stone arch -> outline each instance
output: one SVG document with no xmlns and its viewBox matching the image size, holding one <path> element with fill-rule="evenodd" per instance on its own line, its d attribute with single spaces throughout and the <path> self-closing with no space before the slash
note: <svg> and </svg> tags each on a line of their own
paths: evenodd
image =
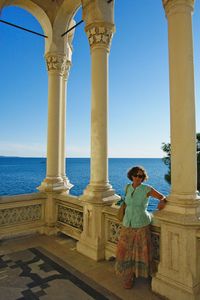
<svg viewBox="0 0 200 300">
<path fill-rule="evenodd" d="M 54 21 L 53 28 L 53 38 L 51 47 L 51 51 L 54 52 L 62 52 L 66 53 L 68 48 L 67 46 L 68 42 L 71 44 L 71 40 L 73 35 L 73 33 L 68 36 L 68 38 L 66 34 L 64 37 L 61 37 L 62 32 L 63 33 L 69 28 L 74 25 L 73 17 L 74 15 L 81 5 L 81 1 L 79 0 L 74 0 L 69 2 L 68 0 L 64 0 L 58 11 L 58 12 Z"/>
<path fill-rule="evenodd" d="M 47 15 L 43 9 L 32 1 L 22 0 L 6 0 L 0 2 L 0 10 L 7 6 L 17 6 L 28 11 L 29 12 L 36 18 L 42 27 L 44 32 L 48 37 L 49 38 L 45 39 L 45 52 L 48 52 L 51 44 L 52 42 L 52 26 L 48 16 Z"/>
</svg>

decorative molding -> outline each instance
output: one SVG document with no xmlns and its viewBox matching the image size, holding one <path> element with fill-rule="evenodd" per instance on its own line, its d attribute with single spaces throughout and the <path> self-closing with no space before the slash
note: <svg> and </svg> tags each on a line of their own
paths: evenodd
<svg viewBox="0 0 200 300">
<path fill-rule="evenodd" d="M 108 220 L 108 241 L 112 243 L 117 244 L 120 230 L 122 225 L 111 220 Z"/>
<path fill-rule="evenodd" d="M 172 14 L 181 13 L 186 13 L 190 12 L 191 13 L 194 9 L 194 0 L 162 0 L 164 9 L 165 9 L 166 15 L 168 16 Z"/>
<path fill-rule="evenodd" d="M 65 74 L 67 74 L 68 66 L 67 59 L 66 55 L 63 55 L 57 54 L 48 53 L 45 55 L 47 67 L 48 72 L 55 72 L 63 76 Z"/>
<path fill-rule="evenodd" d="M 111 42 L 113 35 L 114 29 L 114 25 L 108 24 L 110 25 L 106 24 L 102 23 L 103 24 L 92 24 L 85 28 L 86 33 L 88 37 L 89 43 L 91 48 L 96 47 L 101 47 L 105 48 L 109 50 L 110 48 Z"/>
<path fill-rule="evenodd" d="M 156 232 L 151 231 L 151 237 L 152 251 L 153 261 L 159 262 L 160 260 L 160 234 Z"/>
<path fill-rule="evenodd" d="M 57 221 L 60 222 L 67 224 L 78 229 L 82 231 L 83 229 L 83 212 L 79 211 L 79 210 L 71 208 L 64 206 L 63 206 L 59 204 L 58 207 Z"/>
<path fill-rule="evenodd" d="M 43 181 L 39 187 L 36 188 L 41 192 L 46 192 L 44 193 L 50 192 L 50 193 L 54 192 L 59 193 L 66 191 L 67 189 L 61 176 L 53 177 L 53 176 L 51 177 L 47 175 L 47 176 Z"/>
<path fill-rule="evenodd" d="M 42 214 L 42 207 L 43 206 L 41 204 L 26 206 L 11 208 L 1 209 L 0 212 L 0 226 L 5 226 L 10 225 L 19 224 L 27 222 L 31 222 L 41 220 Z"/>
</svg>

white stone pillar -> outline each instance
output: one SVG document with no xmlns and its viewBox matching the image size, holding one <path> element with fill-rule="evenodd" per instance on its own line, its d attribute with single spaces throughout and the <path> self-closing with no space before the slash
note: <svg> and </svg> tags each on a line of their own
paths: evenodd
<svg viewBox="0 0 200 300">
<path fill-rule="evenodd" d="M 193 51 L 192 30 L 192 15 L 194 0 L 177 0 L 173 1 L 164 1 L 164 5 L 168 21 L 169 56 L 170 82 L 170 102 L 171 124 L 171 185 L 172 183 L 171 199 L 178 199 L 182 200 L 187 199 L 196 199 L 197 181 L 196 140 L 195 115 L 194 82 Z"/>
<path fill-rule="evenodd" d="M 192 15 L 194 0 L 163 0 L 165 10 L 168 21 L 169 53 L 170 77 L 170 100 L 171 122 L 171 145 L 172 149 L 171 156 L 172 167 L 171 171 L 172 179 L 172 190 L 165 209 L 155 214 L 155 218 L 159 220 L 161 228 L 160 241 L 160 261 L 157 274 L 152 281 L 152 287 L 153 291 L 169 299 L 194 300 L 200 299 L 200 253 L 199 249 L 200 245 L 199 239 L 200 235 L 200 202 L 196 192 L 196 148 L 194 86 L 193 53 L 192 32 Z"/>
<path fill-rule="evenodd" d="M 54 53 L 47 53 L 46 58 L 48 73 L 48 127 L 47 150 L 47 164 L 46 177 L 39 188 L 37 188 L 41 191 L 50 192 L 62 192 L 66 190 L 63 179 L 61 175 L 61 152 L 62 144 L 61 140 L 62 138 L 61 134 L 62 122 L 62 106 L 63 78 L 66 66 L 66 55 L 62 54 Z"/>
<path fill-rule="evenodd" d="M 117 196 L 108 181 L 108 165 L 107 142 L 107 126 L 108 104 L 108 57 L 113 30 L 114 25 L 105 23 L 95 23 L 86 27 L 86 32 L 89 39 L 91 50 L 92 74 L 92 93 L 91 116 L 91 175 L 90 182 L 81 198 L 84 200 L 84 218 L 83 231 L 80 239 L 77 245 L 77 250 L 95 260 L 101 260 L 105 258 L 105 240 L 106 224 L 103 210 L 105 206 L 110 204 L 115 200 L 119 199 L 119 196 Z"/>
<path fill-rule="evenodd" d="M 73 186 L 66 175 L 66 113 L 67 89 L 67 83 L 69 75 L 70 68 L 71 66 L 71 62 L 68 60 L 67 60 L 64 74 L 63 75 L 62 94 L 61 114 L 61 176 L 64 182 L 64 184 L 66 188 L 66 192 L 69 193 L 69 191 Z"/>
<path fill-rule="evenodd" d="M 108 117 L 108 58 L 114 26 L 112 24 L 100 23 L 93 23 L 85 28 L 89 40 L 91 52 L 91 68 L 92 84 L 91 107 L 91 172 L 90 183 L 84 192 L 84 196 L 94 198 L 101 201 L 104 198 L 114 195 L 114 191 L 109 183 L 108 176 L 108 135 L 108 127 L 107 129 Z"/>
</svg>

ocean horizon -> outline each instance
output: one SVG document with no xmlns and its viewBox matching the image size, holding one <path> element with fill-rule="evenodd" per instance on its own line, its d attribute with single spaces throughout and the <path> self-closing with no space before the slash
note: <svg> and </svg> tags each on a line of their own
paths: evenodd
<svg viewBox="0 0 200 300">
<path fill-rule="evenodd" d="M 0 156 L 0 183 L 1 181 L 0 190 L 0 196 L 4 196 L 26 194 L 38 192 L 37 187 L 39 186 L 46 176 L 46 158 L 42 157 L 34 157 Z M 144 167 L 147 171 L 149 177 L 146 183 L 152 186 L 163 194 L 168 195 L 170 191 L 170 185 L 165 181 L 164 177 L 168 170 L 167 166 L 163 162 L 161 158 L 108 158 L 109 182 L 115 190 L 117 194 L 124 195 L 124 188 L 126 184 L 130 182 L 127 177 L 127 171 L 133 166 L 139 165 Z M 66 174 L 71 183 L 75 186 L 70 191 L 71 195 L 80 196 L 88 184 L 90 179 L 90 158 L 77 158 L 71 157 L 66 159 Z M 152 199 L 151 199 L 151 204 L 156 202 Z"/>
<path fill-rule="evenodd" d="M 46 156 L 23 156 L 7 155 L 0 155 L 0 158 L 5 158 L 3 157 L 8 158 L 42 158 L 46 159 Z M 135 157 L 137 158 L 131 157 L 109 157 L 108 159 L 112 158 L 121 159 L 121 158 L 124 159 L 162 159 L 162 157 Z M 72 158 L 76 159 L 80 158 L 82 159 L 86 158 L 90 159 L 90 157 L 89 156 L 85 156 L 77 157 L 69 156 L 71 157 L 67 157 L 66 159 L 68 158 Z"/>
</svg>

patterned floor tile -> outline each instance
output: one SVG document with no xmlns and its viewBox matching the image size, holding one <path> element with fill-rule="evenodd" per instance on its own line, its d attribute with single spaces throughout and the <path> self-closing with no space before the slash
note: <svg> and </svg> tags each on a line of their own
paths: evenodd
<svg viewBox="0 0 200 300">
<path fill-rule="evenodd" d="M 76 271 L 75 271 L 64 262 L 59 263 L 52 259 L 52 255 L 47 256 L 47 251 L 43 252 L 36 248 L 32 248 L 25 250 L 0 256 L 0 300 L 35 300 L 39 299 L 46 300 L 79 300 L 77 299 L 86 300 L 105 300 L 110 299 L 114 300 L 120 299 L 112 295 L 108 291 L 97 285 L 97 283 L 93 284 L 93 282 L 85 277 L 84 278 Z"/>
</svg>

